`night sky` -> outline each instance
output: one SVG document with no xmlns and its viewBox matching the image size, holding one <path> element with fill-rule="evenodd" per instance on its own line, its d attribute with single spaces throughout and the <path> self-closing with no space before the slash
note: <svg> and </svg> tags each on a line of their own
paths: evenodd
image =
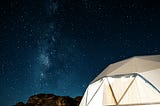
<svg viewBox="0 0 160 106">
<path fill-rule="evenodd" d="M 32 95 L 40 93 L 49 93 L 74 97 L 83 94 L 89 83 L 109 64 L 137 55 L 147 55 L 160 54 L 160 3 L 156 0 L 1 0 L 0 3 L 0 106 L 10 106 L 20 101 L 26 102 L 28 98 Z"/>
</svg>

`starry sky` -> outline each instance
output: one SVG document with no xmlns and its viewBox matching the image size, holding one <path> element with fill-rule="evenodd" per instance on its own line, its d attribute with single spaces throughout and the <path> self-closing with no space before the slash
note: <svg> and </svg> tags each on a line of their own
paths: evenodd
<svg viewBox="0 0 160 106">
<path fill-rule="evenodd" d="M 20 101 L 26 102 L 28 98 L 32 95 L 40 93 L 49 93 L 74 97 L 83 94 L 89 83 L 109 64 L 137 55 L 147 55 L 160 54 L 160 9 L 158 1 L 148 0 L 1 0 L 0 3 L 0 106 L 10 106 Z"/>
</svg>

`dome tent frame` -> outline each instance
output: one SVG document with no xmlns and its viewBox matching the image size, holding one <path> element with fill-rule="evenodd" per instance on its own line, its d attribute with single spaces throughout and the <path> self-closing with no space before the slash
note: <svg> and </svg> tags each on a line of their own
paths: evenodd
<svg viewBox="0 0 160 106">
<path fill-rule="evenodd" d="M 160 85 L 159 81 L 157 85 L 157 83 L 153 82 L 152 78 L 151 78 L 146 75 L 145 74 L 149 72 L 149 75 L 152 70 L 157 70 L 152 72 L 158 72 L 160 75 L 160 61 L 159 63 L 160 58 L 157 59 L 157 57 L 160 57 L 159 55 L 157 56 L 150 56 L 134 57 L 126 60 L 116 63 L 112 64 L 108 67 L 98 76 L 91 82 L 86 91 L 80 104 L 80 106 L 129 106 L 149 106 L 160 106 L 160 92 L 159 87 L 160 89 L 159 83 Z M 143 70 L 133 71 L 134 68 L 131 66 L 138 66 L 138 65 L 143 64 L 140 66 L 142 67 L 146 66 L 147 63 L 148 65 L 148 57 L 150 58 L 149 63 L 151 64 L 151 68 L 149 65 L 144 68 L 148 71 Z M 132 69 L 131 71 L 126 71 L 122 70 L 121 72 L 121 66 L 123 70 L 124 65 L 126 69 L 126 62 L 127 64 L 127 70 Z M 141 63 L 141 58 L 142 58 L 142 60 L 147 58 L 147 62 L 142 64 L 143 61 Z M 118 63 L 119 68 L 113 68 L 114 65 L 115 67 Z M 156 63 L 158 60 L 158 64 L 153 62 L 153 61 L 155 57 Z M 124 63 L 125 61 L 125 64 L 119 65 L 119 64 Z M 113 71 L 111 70 L 111 71 L 108 69 L 114 69 Z M 118 72 L 114 73 L 114 71 L 115 70 Z M 134 63 L 138 61 L 138 64 Z M 125 84 L 125 88 L 122 86 Z M 127 82 L 127 84 L 126 84 L 123 82 Z M 145 89 L 146 93 L 143 91 Z M 149 97 L 149 96 L 153 96 L 154 97 Z M 106 71 L 110 71 L 109 73 Z M 134 91 L 134 93 L 131 92 Z M 140 58 L 140 63 L 139 61 Z"/>
</svg>

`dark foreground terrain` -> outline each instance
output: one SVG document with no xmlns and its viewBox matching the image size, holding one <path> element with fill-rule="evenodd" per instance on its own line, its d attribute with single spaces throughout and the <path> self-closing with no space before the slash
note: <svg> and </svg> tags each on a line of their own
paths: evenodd
<svg viewBox="0 0 160 106">
<path fill-rule="evenodd" d="M 68 96 L 59 96 L 51 94 L 37 94 L 39 95 L 34 95 L 29 98 L 26 104 L 22 102 L 19 102 L 15 105 L 12 106 L 79 106 L 79 104 L 82 98 L 82 96 L 77 96 L 76 98 L 72 98 Z"/>
</svg>

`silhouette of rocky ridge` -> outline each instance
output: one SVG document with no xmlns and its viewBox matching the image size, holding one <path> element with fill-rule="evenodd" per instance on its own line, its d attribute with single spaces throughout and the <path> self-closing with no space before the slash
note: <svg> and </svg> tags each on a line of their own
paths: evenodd
<svg viewBox="0 0 160 106">
<path fill-rule="evenodd" d="M 79 104 L 82 98 L 82 96 L 77 96 L 76 98 L 72 98 L 68 96 L 59 96 L 52 94 L 36 94 L 38 95 L 34 95 L 29 98 L 26 104 L 22 103 L 24 102 L 19 102 L 15 105 L 13 106 L 79 106 Z"/>
</svg>

